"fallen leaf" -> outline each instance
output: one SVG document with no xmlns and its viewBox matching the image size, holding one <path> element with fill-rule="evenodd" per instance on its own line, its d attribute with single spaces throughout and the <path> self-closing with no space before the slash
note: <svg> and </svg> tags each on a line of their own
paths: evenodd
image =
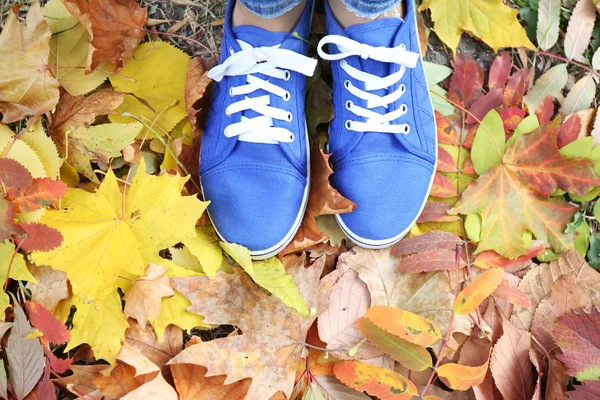
<svg viewBox="0 0 600 400">
<path fill-rule="evenodd" d="M 154 323 L 153 326 L 159 340 L 163 340 L 165 332 L 170 325 L 174 325 L 188 331 L 196 327 L 205 328 L 210 328 L 213 326 L 203 323 L 203 317 L 192 313 L 186 310 L 192 305 L 189 299 L 179 292 L 175 290 L 175 295 L 172 297 L 162 299 L 161 313 Z"/>
<path fill-rule="evenodd" d="M 24 399 L 33 389 L 42 375 L 44 368 L 44 355 L 42 346 L 37 338 L 27 339 L 28 335 L 33 331 L 22 308 L 15 302 L 13 309 L 15 315 L 15 319 L 6 347 L 6 352 L 8 363 L 8 374 L 11 390 L 18 400 Z"/>
<path fill-rule="evenodd" d="M 579 195 L 585 194 L 595 187 L 600 185 L 600 181 L 593 170 L 590 160 L 563 157 L 558 151 L 556 143 L 560 120 L 556 119 L 553 123 L 540 128 L 531 133 L 522 135 L 508 148 L 501 164 L 491 168 L 465 190 L 462 198 L 450 212 L 463 214 L 478 213 L 482 216 L 481 240 L 476 251 L 493 250 L 508 258 L 516 258 L 527 253 L 522 240 L 523 233 L 528 229 L 534 234 L 537 239 L 546 241 L 558 252 L 565 251 L 572 246 L 573 235 L 564 233 L 565 227 L 577 209 L 562 199 L 548 198 L 557 188 Z"/>
<path fill-rule="evenodd" d="M 50 369 L 48 364 L 46 364 L 46 368 L 44 369 L 44 373 L 40 382 L 38 386 L 40 394 L 40 399 L 49 400 L 55 400 L 57 399 L 54 385 L 50 379 Z"/>
<path fill-rule="evenodd" d="M 330 301 L 329 306 L 325 312 L 318 317 L 318 329 L 320 339 L 327 344 L 327 348 L 335 356 L 340 359 L 369 359 L 383 354 L 369 343 L 362 344 L 351 358 L 347 355 L 348 351 L 360 343 L 364 339 L 356 323 L 359 318 L 364 316 L 370 304 L 370 295 L 365 283 L 359 279 L 357 273 L 348 269 L 335 284 L 330 295 Z M 345 349 L 345 351 L 337 351 L 333 349 Z"/>
<path fill-rule="evenodd" d="M 578 61 L 585 61 L 583 54 L 590 41 L 594 27 L 596 16 L 596 7 L 592 0 L 582 0 L 577 2 L 570 19 L 565 36 L 564 48 L 565 54 L 569 59 L 574 59 Z"/>
<path fill-rule="evenodd" d="M 213 324 L 234 324 L 242 329 L 244 334 L 191 345 L 173 359 L 169 364 L 190 363 L 206 366 L 210 375 L 227 374 L 227 383 L 236 382 L 249 377 L 254 378 L 246 398 L 251 399 L 267 399 L 280 390 L 288 396 L 293 389 L 296 364 L 302 353 L 302 346 L 309 328 L 316 317 L 326 309 L 328 301 L 327 296 L 338 277 L 334 272 L 320 281 L 325 259 L 321 258 L 316 264 L 307 269 L 302 265 L 293 266 L 287 270 L 294 278 L 308 306 L 316 311 L 313 317 L 304 318 L 290 309 L 276 298 L 262 293 L 240 269 L 234 269 L 232 276 L 219 271 L 215 280 L 204 277 L 172 278 L 172 285 L 193 301 L 190 311 L 205 316 L 205 322 Z"/>
<path fill-rule="evenodd" d="M 568 376 L 565 373 L 565 369 L 562 363 L 555 359 L 551 359 L 549 363 L 547 384 L 545 396 L 547 400 L 560 400 L 565 399 L 567 392 L 567 387 L 569 380 Z"/>
<path fill-rule="evenodd" d="M 515 305 L 523 307 L 528 307 L 532 304 L 528 296 L 512 282 L 508 280 L 505 274 L 505 278 L 492 293 L 491 296 L 495 298 L 507 301 Z"/>
<path fill-rule="evenodd" d="M 370 397 L 353 389 L 346 386 L 333 376 L 313 375 L 310 381 L 309 386 L 302 400 L 334 400 L 338 399 L 351 400 L 369 400 Z"/>
<path fill-rule="evenodd" d="M 107 376 L 100 376 L 93 381 L 93 386 L 98 388 L 104 396 L 102 398 L 113 400 L 121 399 L 129 393 L 135 390 L 144 384 L 152 380 L 156 375 L 156 373 L 137 376 L 135 368 L 126 364 L 117 364 L 107 375 L 108 370 L 101 372 Z"/>
<path fill-rule="evenodd" d="M 14 234 L 18 233 L 19 229 L 15 221 L 15 214 L 13 204 L 7 201 L 3 198 L 0 198 L 0 242 L 2 242 L 6 239 L 8 239 Z"/>
<path fill-rule="evenodd" d="M 66 377 L 60 377 L 52 380 L 63 389 L 70 392 L 73 390 L 77 393 L 90 393 L 98 389 L 91 383 L 100 376 L 102 371 L 110 367 L 104 364 L 97 364 L 95 365 L 72 365 L 70 368 L 73 374 Z M 71 386 L 72 390 L 66 389 Z"/>
<path fill-rule="evenodd" d="M 180 400 L 243 400 L 251 384 L 252 380 L 247 378 L 230 384 L 224 384 L 227 377 L 223 375 L 206 377 L 207 369 L 201 366 L 192 364 L 172 364 L 170 366 L 175 384 Z"/>
<path fill-rule="evenodd" d="M 575 391 L 567 392 L 569 400 L 597 400 L 600 396 L 600 382 L 594 381 L 588 381 L 583 383 L 583 385 L 574 385 Z"/>
<path fill-rule="evenodd" d="M 216 278 L 216 272 L 221 268 L 223 260 L 222 248 L 221 248 L 213 230 L 212 234 L 202 228 L 196 228 L 197 236 L 195 237 L 185 239 L 183 243 L 193 256 L 195 256 L 200 264 L 204 273 L 212 279 Z"/>
<path fill-rule="evenodd" d="M 8 277 L 14 280 L 22 280 L 30 282 L 37 283 L 37 280 L 32 276 L 27 267 L 25 261 L 24 256 L 16 251 L 14 244 L 6 240 L 4 242 L 0 242 L 0 276 L 6 277 L 8 274 Z M 12 263 L 10 270 L 8 268 L 11 263 L 12 258 Z M 14 260 L 13 258 L 14 253 Z"/>
<path fill-rule="evenodd" d="M 367 318 L 378 327 L 411 343 L 424 346 L 430 346 L 437 342 L 442 337 L 440 329 L 434 323 L 419 315 L 400 309 L 388 306 L 375 306 L 367 309 Z"/>
<path fill-rule="evenodd" d="M 391 254 L 394 256 L 403 256 L 414 253 L 418 253 L 432 250 L 441 249 L 454 250 L 456 246 L 462 244 L 462 240 L 458 235 L 448 232 L 435 230 L 418 236 L 404 239 L 399 242 L 392 247 Z M 435 204 L 446 204 L 444 203 L 432 203 Z"/>
<path fill-rule="evenodd" d="M 491 89 L 498 88 L 503 89 L 508 81 L 509 80 L 512 68 L 512 63 L 509 52 L 503 52 L 495 58 L 490 68 L 489 72 L 489 76 L 488 85 Z"/>
<path fill-rule="evenodd" d="M 504 270 L 497 268 L 498 269 L 489 270 L 480 275 L 465 287 L 458 295 L 454 303 L 454 313 L 461 315 L 467 314 L 475 310 L 500 284 L 504 278 Z"/>
<path fill-rule="evenodd" d="M 558 40 L 559 35 L 560 15 L 560 0 L 540 0 L 538 7 L 538 15 L 536 35 L 539 46 L 542 50 L 548 50 L 554 46 Z"/>
<path fill-rule="evenodd" d="M 15 243 L 22 249 L 26 251 L 48 252 L 53 250 L 60 246 L 63 241 L 63 236 L 59 230 L 49 226 L 39 223 L 22 223 L 18 225 L 22 232 L 14 236 Z"/>
<path fill-rule="evenodd" d="M 63 161 L 59 156 L 57 147 L 51 138 L 47 135 L 45 130 L 42 125 L 42 118 L 37 118 L 36 122 L 30 123 L 28 122 L 29 127 L 20 132 L 18 141 L 21 142 L 29 147 L 39 159 L 43 167 L 45 174 L 43 175 L 39 174 L 35 177 L 48 177 L 55 180 L 59 179 L 59 171 Z"/>
<path fill-rule="evenodd" d="M 51 33 L 50 29 L 42 15 L 39 3 L 34 2 L 30 8 L 25 25 L 20 24 L 18 18 L 13 12 L 9 12 L 3 28 L 0 34 L 0 46 L 3 56 L 3 61 L 0 67 L 0 75 L 3 79 L 0 83 L 0 111 L 3 115 L 2 123 L 9 123 L 17 121 L 29 116 L 40 115 L 52 110 L 56 106 L 59 96 L 59 84 L 52 75 L 48 67 L 48 62 L 50 49 L 49 44 Z"/>
<path fill-rule="evenodd" d="M 52 33 L 52 36 L 49 43 L 50 49 L 49 65 L 54 76 L 65 90 L 73 96 L 85 94 L 96 88 L 108 78 L 108 62 L 104 62 L 93 72 L 86 74 L 86 66 L 88 59 L 88 50 L 91 37 L 84 26 L 71 14 L 61 0 L 50 0 L 43 8 L 43 15 Z"/>
<path fill-rule="evenodd" d="M 417 273 L 434 271 L 453 270 L 456 268 L 456 256 L 455 250 L 441 249 L 430 250 L 403 257 L 398 268 L 401 273 Z M 466 265 L 463 260 L 459 260 L 459 267 L 461 268 Z"/>
<path fill-rule="evenodd" d="M 160 372 L 153 380 L 144 384 L 121 398 L 124 400 L 146 400 L 150 398 L 159 398 L 163 400 L 177 400 L 178 398 L 177 393 L 173 387 L 167 382 Z"/>
<path fill-rule="evenodd" d="M 208 76 L 208 72 L 201 57 L 193 57 L 190 61 L 186 77 L 185 86 L 185 103 L 187 112 L 187 116 L 195 135 L 201 135 L 203 124 L 202 114 L 207 112 L 208 106 L 208 97 L 204 97 L 207 87 L 212 81 Z"/>
<path fill-rule="evenodd" d="M 386 331 L 378 327 L 366 318 L 360 318 L 357 323 L 359 329 L 366 339 L 381 351 L 390 356 L 408 369 L 416 371 L 422 371 L 432 367 L 432 359 L 430 353 L 422 346 L 416 345 Z"/>
<path fill-rule="evenodd" d="M 462 365 L 454 363 L 448 363 L 441 366 L 436 371 L 440 379 L 449 387 L 454 390 L 467 390 L 474 386 L 478 385 L 484 381 L 487 372 L 489 360 L 483 365 L 474 367 Z"/>
<path fill-rule="evenodd" d="M 535 378 L 533 365 L 529 357 L 529 351 L 531 344 L 531 336 L 529 332 L 515 328 L 510 322 L 505 321 L 503 325 L 504 334 L 495 345 L 490 364 L 490 368 L 496 385 L 502 394 L 503 399 L 512 400 L 531 399 L 534 391 L 535 383 Z"/>
<path fill-rule="evenodd" d="M 88 32 L 92 39 L 89 44 L 87 63 L 87 72 L 93 71 L 106 59 L 112 61 L 115 67 L 114 72 L 120 71 L 128 60 L 133 56 L 133 52 L 145 35 L 143 27 L 147 17 L 147 9 L 139 7 L 135 0 L 121 0 L 117 1 L 103 0 L 65 0 L 64 4 L 71 14 L 76 17 Z"/>
<path fill-rule="evenodd" d="M 126 317 L 132 317 L 144 328 L 148 319 L 156 319 L 161 312 L 162 298 L 174 296 L 174 292 L 169 281 L 169 277 L 165 275 L 167 269 L 157 264 L 150 263 L 146 270 L 146 274 L 136 279 L 133 283 L 131 288 L 124 297 L 125 303 L 124 312 Z"/>
<path fill-rule="evenodd" d="M 530 84 L 530 78 L 531 70 L 527 68 L 522 68 L 517 71 L 511 76 L 503 94 L 503 98 L 502 102 L 505 108 L 519 106 L 523 104 L 525 93 L 529 90 Z"/>
<path fill-rule="evenodd" d="M 183 334 L 182 329 L 174 325 L 168 325 L 161 340 L 159 340 L 153 328 L 150 326 L 143 327 L 133 320 L 128 320 L 129 326 L 125 332 L 125 341 L 130 346 L 139 352 L 160 368 L 162 368 L 167 362 L 181 351 L 183 347 Z"/>
<path fill-rule="evenodd" d="M 589 108 L 595 97 L 596 91 L 596 83 L 592 76 L 590 75 L 584 77 L 575 83 L 566 97 L 562 104 L 561 111 L 564 115 L 570 115 Z M 577 4 L 582 4 L 592 0 L 582 0 Z"/>
<path fill-rule="evenodd" d="M 0 179 L 5 186 L 22 189 L 31 185 L 33 178 L 31 174 L 25 166 L 14 160 L 6 158 L 0 158 Z"/>
<path fill-rule="evenodd" d="M 523 47 L 534 49 L 533 45 L 527 37 L 525 31 L 516 18 L 517 12 L 506 5 L 500 0 L 487 1 L 483 0 L 470 0 L 458 3 L 447 0 L 425 0 L 418 10 L 430 9 L 435 31 L 438 36 L 454 53 L 460 41 L 462 32 L 466 31 L 480 38 L 493 48 L 495 53 L 500 47 Z"/>
<path fill-rule="evenodd" d="M 467 55 L 458 53 L 456 57 L 456 62 L 454 68 L 454 72 L 451 77 L 448 95 L 450 100 L 465 107 L 469 107 L 476 98 L 476 95 L 481 93 L 481 90 L 484 83 L 484 73 L 482 67 L 471 57 Z"/>
<path fill-rule="evenodd" d="M 538 107 L 543 104 L 548 111 L 554 111 L 553 98 L 556 98 L 560 96 L 563 89 L 567 83 L 568 77 L 567 64 L 558 64 L 547 71 L 540 77 L 537 80 L 525 97 L 525 102 L 530 110 L 536 110 L 536 115 L 538 112 Z M 544 120 L 550 121 L 548 120 L 553 115 L 542 112 L 541 115 L 548 115 L 548 118 L 540 118 L 540 124 L 545 124 Z"/>
<path fill-rule="evenodd" d="M 38 281 L 36 282 L 28 282 L 26 286 L 31 293 L 31 300 L 40 304 L 45 308 L 49 310 L 54 310 L 59 301 L 67 298 L 69 294 L 66 274 L 62 271 L 58 271 L 48 267 L 40 267 L 30 264 L 29 268 L 33 277 Z"/>
<path fill-rule="evenodd" d="M 66 326 L 61 323 L 50 311 L 46 309 L 39 303 L 28 301 L 26 304 L 29 318 L 33 327 L 41 331 L 46 339 L 51 343 L 57 345 L 61 345 L 66 343 L 70 336 L 70 333 Z"/>
<path fill-rule="evenodd" d="M 556 356 L 562 362 L 563 362 L 566 368 L 566 374 L 576 377 L 579 381 L 590 380 L 597 380 L 600 375 L 600 336 L 598 335 L 600 323 L 600 313 L 596 308 L 592 308 L 588 314 L 582 310 L 577 312 L 573 311 L 557 318 L 553 333 L 554 341 L 560 348 L 563 354 Z"/>
<path fill-rule="evenodd" d="M 344 361 L 335 365 L 334 372 L 337 378 L 345 384 L 360 392 L 364 391 L 373 396 L 376 396 L 383 400 L 409 400 L 414 396 L 418 395 L 417 388 L 412 382 L 401 375 L 389 370 L 364 363 L 356 361 Z"/>
<path fill-rule="evenodd" d="M 450 204 L 438 202 L 432 202 L 428 201 L 425 205 L 423 211 L 419 217 L 416 223 L 431 222 L 450 222 L 459 220 L 459 217 L 447 214 L 447 213 L 452 207 Z"/>
<path fill-rule="evenodd" d="M 35 178 L 29 186 L 21 189 L 13 188 L 8 190 L 5 198 L 13 203 L 15 212 L 19 213 L 36 211 L 42 208 L 45 208 L 57 202 L 67 192 L 67 187 L 63 182 L 53 180 L 49 178 Z"/>
<path fill-rule="evenodd" d="M 112 293 L 118 274 L 122 271 L 138 276 L 142 275 L 148 262 L 158 262 L 158 252 L 196 234 L 194 224 L 206 208 L 206 204 L 191 196 L 181 196 L 180 193 L 187 179 L 168 175 L 158 177 L 146 175 L 143 162 L 126 194 L 120 192 L 115 175 L 110 169 L 96 194 L 79 189 L 69 189 L 62 201 L 62 210 L 48 210 L 41 221 L 59 229 L 65 238 L 61 247 L 47 253 L 37 252 L 32 253 L 32 261 L 39 265 L 47 265 L 66 272 L 75 293 L 85 302 L 100 302 Z"/>
</svg>

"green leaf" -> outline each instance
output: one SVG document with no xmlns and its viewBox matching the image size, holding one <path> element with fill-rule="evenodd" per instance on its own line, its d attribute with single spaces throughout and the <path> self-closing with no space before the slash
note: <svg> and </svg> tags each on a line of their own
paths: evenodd
<svg viewBox="0 0 600 400">
<path fill-rule="evenodd" d="M 480 242 L 480 237 L 482 220 L 480 214 L 468 214 L 465 219 L 465 230 L 468 238 L 474 242 Z"/>
<path fill-rule="evenodd" d="M 446 66 L 425 61 L 424 60 L 423 65 L 425 74 L 429 88 L 433 86 L 437 85 L 442 82 L 446 79 L 452 74 L 453 70 Z"/>
<path fill-rule="evenodd" d="M 455 107 L 445 99 L 447 98 L 448 92 L 444 89 L 438 85 L 435 85 L 429 88 L 432 93 L 432 102 L 434 109 L 441 113 L 442 115 L 447 116 L 451 115 L 455 112 Z"/>
<path fill-rule="evenodd" d="M 530 90 L 525 97 L 525 102 L 530 111 L 535 111 L 539 105 L 543 101 L 545 97 L 550 96 L 556 97 L 561 94 L 562 89 L 564 88 L 567 82 L 568 78 L 567 64 L 560 64 L 551 68 L 538 79 L 535 84 Z"/>
<path fill-rule="evenodd" d="M 587 259 L 590 266 L 597 270 L 600 270 L 600 234 L 595 233 L 590 236 L 590 247 L 587 253 Z"/>
<path fill-rule="evenodd" d="M 582 212 L 577 212 L 574 216 L 572 221 L 568 223 L 566 229 L 565 228 L 565 233 L 571 233 L 576 231 L 579 227 L 585 220 L 584 214 L 580 213 Z"/>
<path fill-rule="evenodd" d="M 475 171 L 480 175 L 492 167 L 501 163 L 505 148 L 505 132 L 503 122 L 497 111 L 492 110 L 485 116 L 476 133 L 472 148 L 471 155 Z"/>
<path fill-rule="evenodd" d="M 273 257 L 265 261 L 254 262 L 253 268 L 253 272 L 249 274 L 257 284 L 268 291 L 273 295 L 279 298 L 285 304 L 305 317 L 309 316 L 309 311 L 304 298 L 302 296 L 292 276 L 286 273 L 284 266 L 277 257 Z"/>
<path fill-rule="evenodd" d="M 197 236 L 195 237 L 186 239 L 183 243 L 188 249 L 198 260 L 202 266 L 203 272 L 211 279 L 215 279 L 216 273 L 221 267 L 223 259 L 222 250 L 216 238 L 204 229 L 200 228 L 196 228 Z"/>
<path fill-rule="evenodd" d="M 596 94 L 596 83 L 591 75 L 587 75 L 578 81 L 574 85 L 562 104 L 561 111 L 566 116 L 580 111 L 589 108 Z"/>
<path fill-rule="evenodd" d="M 537 26 L 537 39 L 540 49 L 547 50 L 554 46 L 558 40 L 559 35 L 560 13 L 561 0 L 541 0 L 539 4 Z"/>
<path fill-rule="evenodd" d="M 590 231 L 588 223 L 584 219 L 582 223 L 578 227 L 575 231 L 577 235 L 574 242 L 574 247 L 576 251 L 580 253 L 584 257 L 586 255 L 590 241 Z"/>
<path fill-rule="evenodd" d="M 250 276 L 253 272 L 253 266 L 251 256 L 249 250 L 243 246 L 237 244 L 224 242 L 220 242 L 221 248 L 239 264 Z"/>
<path fill-rule="evenodd" d="M 591 156 L 594 138 L 591 136 L 580 138 L 559 149 L 560 154 L 566 157 L 575 158 L 590 158 Z"/>
<path fill-rule="evenodd" d="M 532 132 L 540 126 L 537 116 L 534 114 L 532 114 L 519 123 L 513 134 L 509 139 L 506 144 L 506 148 L 508 148 L 523 134 Z"/>
</svg>

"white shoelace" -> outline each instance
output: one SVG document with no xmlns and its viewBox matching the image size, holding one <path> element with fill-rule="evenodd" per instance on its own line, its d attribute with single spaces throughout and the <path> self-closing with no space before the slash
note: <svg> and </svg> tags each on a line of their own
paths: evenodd
<svg viewBox="0 0 600 400">
<path fill-rule="evenodd" d="M 247 84 L 235 87 L 230 87 L 229 96 L 245 95 L 244 99 L 230 104 L 226 110 L 226 115 L 230 116 L 243 111 L 252 110 L 261 115 L 254 118 L 248 118 L 242 115 L 241 121 L 227 126 L 224 131 L 226 137 L 237 137 L 241 141 L 272 144 L 294 141 L 296 135 L 288 129 L 274 126 L 273 119 L 290 122 L 294 119 L 292 113 L 276 107 L 270 106 L 271 95 L 277 96 L 288 102 L 292 95 L 276 83 L 260 78 L 252 74 L 262 74 L 269 77 L 286 81 L 290 79 L 290 71 L 294 71 L 310 77 L 316 68 L 317 60 L 297 53 L 291 50 L 279 48 L 279 45 L 271 47 L 255 47 L 238 39 L 241 51 L 235 52 L 230 48 L 231 56 L 222 63 L 210 70 L 208 76 L 215 81 L 220 81 L 226 76 L 235 76 L 246 75 Z M 263 96 L 253 97 L 246 96 L 258 90 L 263 90 L 269 94 Z"/>
<path fill-rule="evenodd" d="M 407 68 L 415 68 L 420 57 L 418 53 L 408 51 L 404 45 L 392 48 L 369 46 L 340 35 L 327 35 L 318 44 L 318 54 L 323 59 L 333 61 L 341 60 L 340 66 L 349 76 L 359 81 L 364 82 L 366 91 L 362 90 L 355 86 L 347 79 L 344 83 L 344 87 L 353 95 L 367 102 L 367 108 L 363 108 L 348 100 L 345 105 L 347 109 L 357 116 L 364 117 L 367 121 L 346 121 L 346 128 L 353 131 L 364 132 L 376 132 L 398 134 L 408 134 L 410 130 L 410 124 L 393 125 L 389 123 L 409 112 L 406 104 L 393 111 L 383 114 L 370 110 L 379 107 L 383 107 L 387 109 L 389 105 L 399 100 L 406 90 L 406 86 L 402 84 L 398 89 L 384 96 L 379 96 L 369 92 L 388 88 L 398 83 L 402 78 Z M 359 56 L 364 59 L 371 59 L 382 62 L 400 64 L 401 68 L 396 72 L 384 77 L 380 77 L 357 69 L 349 65 L 344 59 L 351 56 Z M 328 44 L 336 45 L 341 53 L 333 54 L 326 53 L 322 48 Z"/>
</svg>

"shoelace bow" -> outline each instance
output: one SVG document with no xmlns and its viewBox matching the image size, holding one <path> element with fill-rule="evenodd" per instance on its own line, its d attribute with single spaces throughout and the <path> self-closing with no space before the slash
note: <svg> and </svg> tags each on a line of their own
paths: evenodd
<svg viewBox="0 0 600 400">
<path fill-rule="evenodd" d="M 376 132 L 398 134 L 407 134 L 411 131 L 408 124 L 395 125 L 389 124 L 409 111 L 407 105 L 403 104 L 396 110 L 383 114 L 370 110 L 379 107 L 389 108 L 389 105 L 399 100 L 406 90 L 406 86 L 402 84 L 394 91 L 384 96 L 380 96 L 369 92 L 388 88 L 398 83 L 402 78 L 407 68 L 415 68 L 420 57 L 418 53 L 408 51 L 404 44 L 394 48 L 380 47 L 375 47 L 361 43 L 343 36 L 335 35 L 327 35 L 318 44 L 318 54 L 323 59 L 333 61 L 341 60 L 340 67 L 352 78 L 364 82 L 366 90 L 359 89 L 348 80 L 344 82 L 345 88 L 353 95 L 367 102 L 367 108 L 363 108 L 348 100 L 345 105 L 347 109 L 357 116 L 365 118 L 365 121 L 346 121 L 346 129 L 361 132 Z M 350 66 L 344 59 L 353 56 L 359 56 L 364 59 L 370 59 L 387 63 L 395 63 L 401 65 L 400 70 L 387 76 L 382 77 L 365 72 Z M 325 52 L 322 48 L 328 44 L 337 45 L 340 53 L 332 54 Z"/>
<path fill-rule="evenodd" d="M 278 85 L 276 80 L 289 80 L 292 71 L 311 77 L 316 67 L 317 60 L 297 53 L 288 49 L 281 49 L 279 45 L 271 47 L 255 47 L 243 41 L 237 40 L 242 50 L 234 53 L 230 47 L 232 55 L 219 65 L 210 70 L 208 76 L 215 81 L 220 81 L 226 76 L 235 76 L 246 75 L 247 83 L 241 86 L 230 87 L 229 96 L 236 96 L 244 95 L 244 99 L 230 104 L 226 110 L 226 115 L 230 116 L 243 111 L 252 110 L 261 115 L 253 118 L 242 116 L 241 121 L 228 125 L 225 129 L 224 133 L 226 137 L 233 137 L 237 136 L 239 141 L 274 144 L 282 142 L 292 142 L 295 138 L 293 132 L 288 129 L 280 127 L 274 127 L 274 119 L 290 122 L 294 119 L 291 113 L 284 110 L 270 105 L 271 95 L 277 96 L 288 102 L 292 96 L 289 92 Z M 258 90 L 263 90 L 269 94 L 263 96 L 247 97 L 252 93 Z M 275 79 L 264 80 L 253 74 L 262 74 Z"/>
</svg>

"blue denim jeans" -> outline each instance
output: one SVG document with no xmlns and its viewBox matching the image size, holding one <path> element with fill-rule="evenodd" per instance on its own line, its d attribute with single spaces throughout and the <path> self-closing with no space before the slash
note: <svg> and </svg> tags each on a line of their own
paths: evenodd
<svg viewBox="0 0 600 400">
<path fill-rule="evenodd" d="M 274 18 L 282 15 L 300 3 L 301 0 L 238 0 L 248 9 L 258 15 L 265 18 Z M 383 13 L 392 9 L 401 0 L 343 0 L 349 10 L 362 17 L 369 18 L 373 18 Z"/>
</svg>

